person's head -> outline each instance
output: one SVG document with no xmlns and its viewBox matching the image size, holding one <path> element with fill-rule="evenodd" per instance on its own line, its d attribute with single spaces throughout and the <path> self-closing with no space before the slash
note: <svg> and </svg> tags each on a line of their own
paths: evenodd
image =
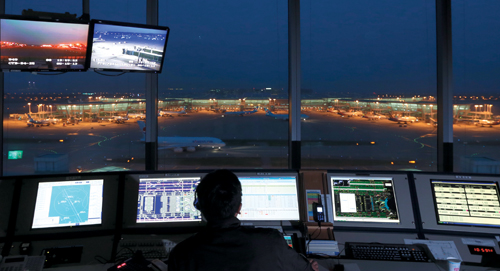
<svg viewBox="0 0 500 271">
<path fill-rule="evenodd" d="M 200 182 L 196 189 L 196 196 L 195 207 L 202 212 L 207 221 L 214 221 L 236 216 L 234 215 L 239 212 L 241 205 L 242 190 L 240 181 L 235 174 L 228 170 L 217 170 L 206 175 Z"/>
</svg>

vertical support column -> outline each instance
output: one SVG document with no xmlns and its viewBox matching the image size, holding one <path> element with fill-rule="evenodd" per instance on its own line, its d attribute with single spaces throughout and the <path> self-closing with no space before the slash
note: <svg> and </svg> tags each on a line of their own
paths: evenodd
<svg viewBox="0 0 500 271">
<path fill-rule="evenodd" d="M 294 169 L 299 170 L 301 167 L 301 107 L 301 67 L 300 44 L 300 0 L 288 0 L 288 55 L 289 61 L 288 65 L 289 71 L 288 77 L 289 113 L 289 157 L 288 161 L 290 169 Z"/>
<path fill-rule="evenodd" d="M 438 154 L 438 171 L 443 172 L 453 172 L 453 102 L 452 81 L 453 77 L 452 68 L 452 43 L 451 8 L 451 0 L 436 0 L 436 7 L 437 61 L 437 87 L 438 121 L 438 144 L 437 148 Z"/>
<path fill-rule="evenodd" d="M 3 125 L 4 113 L 4 73 L 0 71 L 0 96 L 1 100 L 0 105 L 0 138 L 2 141 L 0 145 L 0 176 L 3 176 L 3 170 L 4 150 L 3 148 L 4 144 L 4 135 L 3 131 L 4 127 Z M 5 13 L 5 0 L 0 0 L 0 15 Z"/>
<path fill-rule="evenodd" d="M 82 18 L 88 20 L 90 19 L 90 0 L 82 0 Z"/>
<path fill-rule="evenodd" d="M 146 77 L 146 127 L 145 146 L 145 154 L 146 170 L 158 170 L 158 141 L 157 143 L 158 134 L 157 130 L 158 124 L 158 74 L 151 74 L 149 73 L 145 75 Z M 158 25 L 158 0 L 147 0 L 146 19 L 147 24 L 154 25 Z"/>
</svg>

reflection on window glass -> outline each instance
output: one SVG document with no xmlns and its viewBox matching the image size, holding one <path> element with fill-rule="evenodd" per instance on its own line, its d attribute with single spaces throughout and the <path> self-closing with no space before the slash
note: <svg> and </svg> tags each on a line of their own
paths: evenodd
<svg viewBox="0 0 500 271">
<path fill-rule="evenodd" d="M 160 1 L 160 24 L 171 27 L 163 71 L 159 79 L 159 169 L 207 168 L 286 168 L 288 156 L 288 123 L 285 116 L 288 112 L 287 73 L 287 1 L 248 1 L 244 3 L 231 1 L 203 2 L 197 1 Z"/>
<path fill-rule="evenodd" d="M 128 170 L 144 170 L 144 143 L 140 141 L 143 135 L 140 125 L 129 119 L 128 114 L 143 110 L 145 106 L 145 74 L 126 74 L 119 76 L 117 72 L 103 75 L 91 71 L 70 73 L 44 72 L 35 73 L 19 72 L 8 72 L 4 74 L 5 81 L 4 88 L 4 175 L 45 174 L 77 172 Z M 107 0 L 106 3 L 95 3 L 91 11 L 91 17 L 128 22 L 128 18 L 134 22 L 145 22 L 145 3 L 138 1 L 112 4 Z M 43 1 L 43 5 L 35 1 L 6 1 L 7 13 L 30 8 L 37 11 L 61 13 L 67 12 L 81 15 L 81 3 L 74 7 L 60 1 Z M 59 35 L 54 44 L 45 42 L 39 47 L 52 50 L 72 42 L 64 40 L 66 35 Z M 57 58 L 64 59 L 71 58 L 72 47 L 68 44 Z M 18 54 L 21 59 L 24 54 Z"/>
<path fill-rule="evenodd" d="M 437 171 L 436 106 L 435 3 L 431 0 L 412 2 L 390 1 L 316 1 L 304 0 L 301 5 L 302 102 L 302 114 L 309 117 L 302 122 L 302 168 L 312 168 L 397 170 L 402 169 Z"/>
<path fill-rule="evenodd" d="M 499 130 L 500 118 L 500 108 L 498 88 L 500 84 L 500 72 L 498 65 L 500 58 L 498 51 L 500 41 L 497 35 L 491 35 L 500 29 L 500 19 L 498 15 L 500 8 L 500 2 L 483 0 L 481 1 L 453 0 L 452 4 L 453 62 L 454 84 L 454 126 L 454 171 L 459 172 L 488 173 L 498 173 L 500 166 Z"/>
</svg>

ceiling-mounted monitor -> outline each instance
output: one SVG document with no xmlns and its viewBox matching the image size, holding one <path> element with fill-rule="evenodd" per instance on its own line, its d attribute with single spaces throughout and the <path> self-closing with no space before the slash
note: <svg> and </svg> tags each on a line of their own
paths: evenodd
<svg viewBox="0 0 500 271">
<path fill-rule="evenodd" d="M 30 19 L 19 16 L 7 16 L 5 15 L 0 17 L 0 69 L 3 71 L 26 71 L 30 72 L 45 71 L 58 71 L 62 72 L 73 71 L 85 71 L 87 66 L 86 62 L 88 33 L 88 23 L 77 21 L 43 20 L 35 19 Z"/>
<path fill-rule="evenodd" d="M 91 20 L 88 41 L 89 45 L 88 56 L 90 60 L 90 68 L 99 71 L 143 72 L 148 73 L 160 73 L 162 69 L 166 46 L 170 30 L 168 27 L 126 23 L 98 20 Z"/>
</svg>

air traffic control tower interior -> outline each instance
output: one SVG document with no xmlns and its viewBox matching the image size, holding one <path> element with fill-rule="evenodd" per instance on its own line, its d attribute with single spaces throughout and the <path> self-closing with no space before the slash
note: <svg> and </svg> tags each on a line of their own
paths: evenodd
<svg viewBox="0 0 500 271">
<path fill-rule="evenodd" d="M 243 186 L 242 209 L 238 217 L 243 226 L 273 228 L 281 232 L 289 248 L 318 261 L 320 270 L 447 270 L 450 256 L 461 262 L 461 270 L 500 270 L 500 149 L 497 138 L 500 133 L 499 77 L 493 66 L 499 63 L 495 37 L 479 29 L 500 29 L 500 5 L 477 1 L 425 0 L 416 4 L 397 1 L 333 4 L 328 1 L 296 0 L 271 2 L 260 0 L 236 6 L 225 2 L 196 3 L 156 0 L 110 1 L 0 0 L 0 80 L 2 127 L 0 191 L 0 267 L 26 267 L 30 260 L 42 262 L 38 270 L 119 270 L 140 251 L 147 263 L 156 259 L 166 261 L 173 247 L 207 226 L 202 214 L 193 205 L 195 188 L 206 174 L 221 168 L 233 170 Z"/>
</svg>

